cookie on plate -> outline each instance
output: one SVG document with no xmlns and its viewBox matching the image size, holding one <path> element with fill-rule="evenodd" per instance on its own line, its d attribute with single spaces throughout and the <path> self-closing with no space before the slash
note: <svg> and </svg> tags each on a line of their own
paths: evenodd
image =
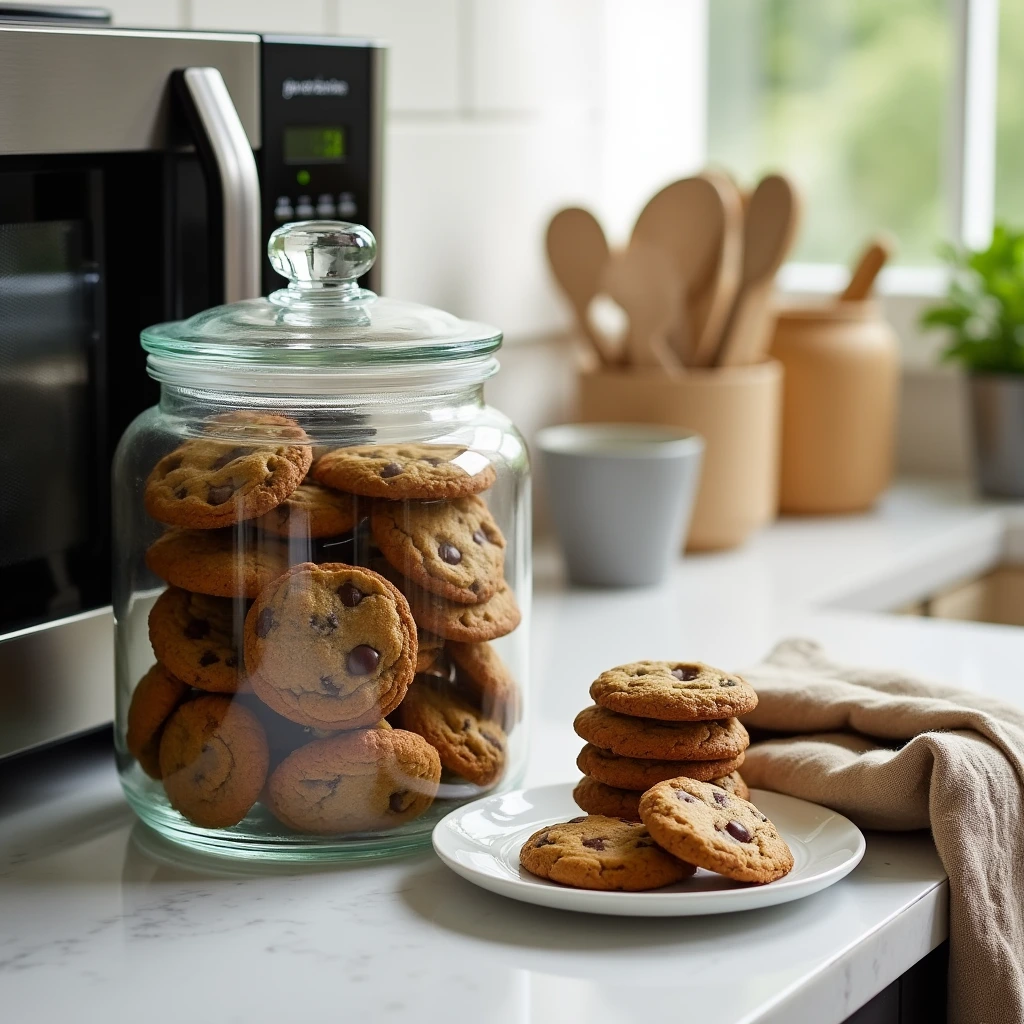
<svg viewBox="0 0 1024 1024">
<path fill-rule="evenodd" d="M 171 586 L 154 603 L 148 619 L 150 641 L 156 656 L 173 674 L 191 686 L 208 691 L 230 693 L 237 692 L 240 677 L 238 648 L 236 637 L 240 638 L 247 606 L 244 602 L 194 593 Z"/>
<path fill-rule="evenodd" d="M 781 878 L 792 869 L 794 862 L 791 851 L 774 826 L 754 805 L 719 788 L 688 778 L 677 778 L 660 783 L 646 792 L 640 800 L 640 816 L 659 846 L 698 866 L 736 880 L 763 884 Z"/>
<path fill-rule="evenodd" d="M 639 821 L 639 802 L 643 790 L 630 790 L 609 786 L 589 777 L 583 777 L 573 790 L 573 798 L 577 805 L 589 814 L 602 815 L 633 821 Z"/>
<path fill-rule="evenodd" d="M 750 790 L 739 771 L 734 771 L 721 778 L 711 780 L 711 784 L 716 786 L 741 799 L 750 800 Z"/>
<path fill-rule="evenodd" d="M 180 706 L 166 723 L 160 743 L 159 758 L 164 787 L 171 805 L 194 824 L 207 828 L 226 828 L 242 820 L 256 801 L 267 777 L 269 754 L 265 732 L 256 716 L 239 702 L 223 695 L 203 695 Z"/>
<path fill-rule="evenodd" d="M 740 716 L 754 710 L 758 699 L 753 688 L 740 677 L 697 662 L 642 661 L 619 666 L 603 673 L 591 684 L 590 695 L 598 705 L 621 714 L 667 721 L 708 721 Z"/>
<path fill-rule="evenodd" d="M 338 563 L 303 563 L 293 567 L 262 590 L 247 615 L 244 631 L 244 656 L 250 683 L 257 696 L 278 713 L 299 724 L 326 729 L 352 729 L 372 725 L 399 705 L 413 677 L 416 659 L 416 631 L 407 603 L 395 587 L 373 571 Z"/>
<path fill-rule="evenodd" d="M 443 502 L 406 502 L 378 500 L 374 503 L 371 519 L 373 537 L 383 555 L 392 566 L 422 588 L 458 604 L 477 604 L 493 596 L 503 573 L 505 540 L 486 505 L 480 498 L 472 495 Z"/>
<path fill-rule="evenodd" d="M 392 574 L 391 578 L 408 599 L 417 625 L 446 639 L 464 643 L 478 643 L 494 639 L 512 632 L 521 621 L 521 614 L 512 591 L 504 579 L 500 580 L 495 593 L 489 600 L 475 605 L 458 604 L 424 590 L 408 580 Z"/>
<path fill-rule="evenodd" d="M 319 539 L 338 536 L 350 532 L 362 518 L 362 505 L 356 496 L 328 488 L 306 479 L 287 498 L 257 519 L 255 525 L 265 532 L 284 538 L 298 537 Z"/>
<path fill-rule="evenodd" d="M 127 715 L 126 747 L 145 772 L 152 778 L 160 779 L 159 747 L 162 731 L 167 720 L 188 694 L 189 687 L 158 662 L 140 679 L 133 692 Z"/>
<path fill-rule="evenodd" d="M 597 746 L 622 756 L 671 760 L 721 760 L 736 756 L 749 746 L 749 735 L 737 718 L 699 722 L 668 722 L 622 715 L 594 704 L 580 712 L 574 722 L 574 729 L 580 737 Z"/>
<path fill-rule="evenodd" d="M 271 774 L 263 799 L 270 810 L 282 823 L 298 831 L 319 834 L 335 834 L 394 828 L 422 814 L 432 803 L 440 781 L 441 767 L 437 752 L 425 739 L 413 733 L 386 726 L 340 733 L 333 737 L 308 743 L 289 754 Z"/>
<path fill-rule="evenodd" d="M 262 587 L 282 574 L 288 566 L 288 548 L 276 538 L 255 539 L 237 548 L 237 536 L 234 530 L 193 530 L 171 529 L 158 538 L 147 550 L 145 558 L 147 567 L 166 582 L 188 591 L 226 598 L 237 597 L 255 598 Z"/>
<path fill-rule="evenodd" d="M 421 677 L 410 688 L 398 711 L 398 718 L 402 727 L 423 736 L 438 752 L 443 767 L 479 786 L 489 786 L 500 778 L 504 770 L 507 753 L 507 736 L 498 722 L 486 718 L 464 701 L 448 687 L 435 685 Z"/>
<path fill-rule="evenodd" d="M 464 447 L 439 445 L 407 444 L 340 447 L 321 456 L 314 465 L 312 475 L 318 482 L 340 490 L 375 498 L 427 500 L 452 499 L 484 491 L 494 483 L 496 472 L 487 457 Z"/>
<path fill-rule="evenodd" d="M 662 781 L 679 776 L 685 776 L 706 781 L 722 777 L 737 769 L 743 763 L 744 753 L 729 759 L 709 761 L 658 760 L 622 757 L 588 743 L 577 758 L 577 765 L 581 772 L 608 785 L 624 789 L 645 790 Z"/>
<path fill-rule="evenodd" d="M 306 432 L 286 418 L 249 414 L 248 420 L 222 418 L 207 425 L 207 433 L 218 434 L 189 440 L 159 460 L 146 481 L 143 504 L 152 518 L 169 525 L 195 529 L 217 528 L 260 516 L 285 500 L 301 483 L 312 463 L 312 452 Z"/>
<path fill-rule="evenodd" d="M 486 642 L 471 644 L 449 641 L 446 645 L 446 650 L 456 668 L 456 680 L 459 687 L 470 695 L 486 716 L 502 723 L 505 728 L 509 728 L 520 719 L 522 712 L 519 688 L 508 669 L 492 645 Z"/>
<path fill-rule="evenodd" d="M 576 888 L 618 891 L 641 891 L 658 888 L 681 881 L 694 873 L 694 866 L 671 855 L 654 843 L 648 830 L 643 824 L 600 815 L 575 818 L 566 823 L 548 826 L 534 833 L 520 849 L 520 863 L 528 871 L 536 876 Z"/>
</svg>

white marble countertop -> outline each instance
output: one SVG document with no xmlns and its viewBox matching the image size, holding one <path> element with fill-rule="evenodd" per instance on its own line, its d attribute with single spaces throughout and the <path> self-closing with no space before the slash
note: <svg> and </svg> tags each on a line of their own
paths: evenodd
<svg viewBox="0 0 1024 1024">
<path fill-rule="evenodd" d="M 592 918 L 522 905 L 482 891 L 448 872 L 430 852 L 391 862 L 314 870 L 233 864 L 180 852 L 135 823 L 121 796 L 108 751 L 93 741 L 0 769 L 0 1018 L 7 1024 L 42 1021 L 180 1023 L 321 1020 L 429 1022 L 608 1022 L 693 1019 L 729 1023 L 837 1024 L 946 938 L 947 880 L 927 835 L 869 835 L 866 859 L 848 878 L 825 892 L 787 906 L 716 918 L 644 920 Z M 844 519 L 783 521 L 737 552 L 684 559 L 663 587 L 636 593 L 565 590 L 551 555 L 539 556 L 534 614 L 533 752 L 526 784 L 573 780 L 579 743 L 570 727 L 591 679 L 606 666 L 642 657 L 695 657 L 736 669 L 752 663 L 785 635 L 818 638 L 837 659 L 897 667 L 1016 699 L 1024 699 L 1024 629 L 899 617 L 878 612 L 994 563 L 1006 550 L 1021 559 L 1024 520 L 1018 511 L 979 505 L 953 486 L 902 484 L 871 515 Z"/>
</svg>

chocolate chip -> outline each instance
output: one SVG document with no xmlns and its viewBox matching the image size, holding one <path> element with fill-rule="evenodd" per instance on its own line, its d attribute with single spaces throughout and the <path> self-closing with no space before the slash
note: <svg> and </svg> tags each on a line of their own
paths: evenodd
<svg viewBox="0 0 1024 1024">
<path fill-rule="evenodd" d="M 403 467 L 395 462 L 390 462 L 379 470 L 379 476 L 385 479 L 395 477 L 403 472 Z"/>
<path fill-rule="evenodd" d="M 187 639 L 194 640 L 205 638 L 209 633 L 210 629 L 210 625 L 208 621 L 203 619 L 190 618 L 185 627 L 184 634 Z"/>
<path fill-rule="evenodd" d="M 265 638 L 269 633 L 277 624 L 274 618 L 274 614 L 272 608 L 264 608 L 258 615 L 256 623 L 256 633 L 259 638 Z"/>
<path fill-rule="evenodd" d="M 676 678 L 683 681 L 688 681 L 696 679 L 699 674 L 699 670 L 691 666 L 685 666 L 671 670 L 671 674 Z"/>
<path fill-rule="evenodd" d="M 482 530 L 478 529 L 473 532 L 472 537 L 475 542 L 479 545 L 483 545 L 487 543 L 488 539 L 485 533 Z"/>
<path fill-rule="evenodd" d="M 222 505 L 232 497 L 235 492 L 235 488 L 232 483 L 212 486 L 208 489 L 207 503 L 214 506 Z"/>
<path fill-rule="evenodd" d="M 438 547 L 438 556 L 445 562 L 452 565 L 457 565 L 461 563 L 462 559 L 462 555 L 460 550 L 452 544 L 448 542 L 442 542 Z"/>
<path fill-rule="evenodd" d="M 720 680 L 718 685 L 725 687 L 732 687 L 737 685 L 737 682 L 734 680 Z"/>
<path fill-rule="evenodd" d="M 467 717 L 463 721 L 462 726 L 462 730 L 465 731 L 471 728 L 473 724 L 473 720 Z"/>
<path fill-rule="evenodd" d="M 410 791 L 396 791 L 389 796 L 389 808 L 392 812 L 401 813 L 407 810 L 411 805 L 414 799 L 414 794 Z"/>
<path fill-rule="evenodd" d="M 339 624 L 337 616 L 333 611 L 323 616 L 321 616 L 315 613 L 310 616 L 310 626 L 313 631 L 321 636 L 326 636 L 331 634 L 337 629 Z"/>
<path fill-rule="evenodd" d="M 684 802 L 697 802 L 695 797 L 685 790 L 679 789 L 675 790 L 676 797 Z"/>
<path fill-rule="evenodd" d="M 199 660 L 200 666 L 205 667 L 219 662 L 220 658 L 213 652 L 208 650 L 203 652 Z"/>
<path fill-rule="evenodd" d="M 739 822 L 731 819 L 725 826 L 725 830 L 736 840 L 743 843 L 749 843 L 753 841 L 753 836 L 745 826 Z"/>
<path fill-rule="evenodd" d="M 444 461 L 443 459 L 436 457 L 421 457 L 420 461 L 424 462 L 432 466 L 436 467 L 442 464 Z"/>
<path fill-rule="evenodd" d="M 572 819 L 571 818 L 569 823 L 579 823 L 587 820 L 587 816 L 580 816 Z"/>
<path fill-rule="evenodd" d="M 541 836 L 535 841 L 534 846 L 536 849 L 545 845 L 555 845 L 554 841 L 550 837 L 550 833 L 548 832 Z"/>
<path fill-rule="evenodd" d="M 367 675 L 375 671 L 378 666 L 380 658 L 379 652 L 373 648 L 364 644 L 351 649 L 346 662 L 347 671 L 352 675 Z"/>
<path fill-rule="evenodd" d="M 718 804 L 724 807 L 728 804 L 728 798 L 724 791 L 717 790 L 713 793 L 713 797 Z"/>
<path fill-rule="evenodd" d="M 350 582 L 345 582 L 337 589 L 337 593 L 343 605 L 350 608 L 355 607 L 359 604 L 366 595 Z"/>
<path fill-rule="evenodd" d="M 174 497 L 179 500 L 183 499 L 188 496 L 188 492 L 185 487 L 181 487 L 174 491 Z"/>
<path fill-rule="evenodd" d="M 249 453 L 251 449 L 244 447 L 235 447 L 224 453 L 212 464 L 211 469 L 218 470 L 223 468 L 236 459 Z"/>
<path fill-rule="evenodd" d="M 600 851 L 604 851 L 606 840 L 602 837 L 593 837 L 582 840 L 582 845 L 588 848 Z"/>
<path fill-rule="evenodd" d="M 332 696 L 339 696 L 340 690 L 334 682 L 332 677 L 328 675 L 320 676 L 319 682 L 322 690 Z"/>
</svg>

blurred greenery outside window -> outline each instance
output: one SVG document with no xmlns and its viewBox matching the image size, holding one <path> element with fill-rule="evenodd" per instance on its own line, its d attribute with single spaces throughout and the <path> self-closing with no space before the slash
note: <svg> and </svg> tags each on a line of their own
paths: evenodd
<svg viewBox="0 0 1024 1024">
<path fill-rule="evenodd" d="M 995 144 L 995 181 L 965 178 L 957 139 L 978 137 L 958 131 L 957 120 L 967 77 L 963 34 L 970 3 L 994 4 L 997 0 L 709 0 L 708 161 L 728 168 L 747 186 L 766 170 L 781 169 L 796 179 L 805 199 L 804 216 L 793 263 L 848 264 L 872 232 L 885 228 L 897 238 L 899 263 L 909 267 L 937 266 L 939 243 L 958 240 L 957 189 L 988 189 L 981 208 L 991 209 L 993 187 L 995 217 L 1024 226 L 1024 0 L 1002 0 L 999 10 L 997 102 Z M 993 51 L 974 63 L 983 76 L 997 58 Z"/>
</svg>

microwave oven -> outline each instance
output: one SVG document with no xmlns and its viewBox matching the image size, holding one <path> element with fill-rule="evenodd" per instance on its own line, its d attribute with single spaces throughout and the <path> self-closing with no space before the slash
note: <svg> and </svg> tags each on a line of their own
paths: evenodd
<svg viewBox="0 0 1024 1024">
<path fill-rule="evenodd" d="M 110 600 L 110 462 L 126 424 L 158 399 L 138 339 L 140 328 L 281 287 L 265 256 L 268 234 L 286 220 L 335 219 L 363 222 L 380 238 L 383 49 L 370 41 L 248 33 L 128 30 L 97 23 L 95 8 L 47 21 L 5 20 L 0 7 L 0 759 L 102 726 L 113 717 L 113 645 Z M 376 267 L 365 283 L 379 291 Z"/>
</svg>

